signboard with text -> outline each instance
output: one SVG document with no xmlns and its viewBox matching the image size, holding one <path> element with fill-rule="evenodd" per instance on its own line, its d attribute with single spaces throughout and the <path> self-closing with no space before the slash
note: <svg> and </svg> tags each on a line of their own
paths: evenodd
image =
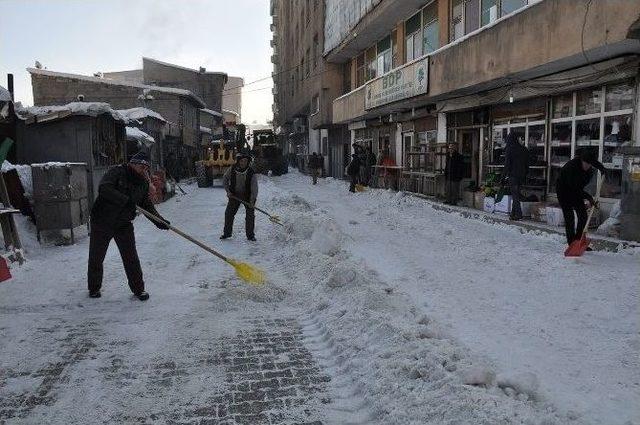
<svg viewBox="0 0 640 425">
<path fill-rule="evenodd" d="M 428 89 L 428 58 L 415 62 L 409 65 L 392 71 L 366 84 L 365 105 L 365 109 L 371 109 L 386 104 L 427 93 Z"/>
</svg>

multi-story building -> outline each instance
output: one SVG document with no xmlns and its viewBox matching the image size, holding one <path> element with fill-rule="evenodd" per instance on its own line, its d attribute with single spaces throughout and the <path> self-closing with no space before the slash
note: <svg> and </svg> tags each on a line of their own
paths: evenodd
<svg viewBox="0 0 640 425">
<path fill-rule="evenodd" d="M 230 111 L 236 113 L 236 124 L 241 124 L 241 113 L 242 105 L 241 92 L 244 85 L 244 78 L 229 76 L 222 93 L 222 111 Z"/>
<path fill-rule="evenodd" d="M 328 63 L 323 56 L 325 33 L 324 19 L 325 13 L 325 1 L 313 0 L 271 0 L 273 61 L 274 98 L 273 111 L 276 134 L 288 144 L 288 152 L 297 154 L 299 164 L 304 167 L 307 155 L 315 151 L 324 157 L 325 170 L 328 174 L 341 177 L 343 173 L 343 156 L 349 154 L 348 135 L 345 125 L 333 125 L 332 101 L 336 98 L 346 92 L 347 87 L 343 85 L 343 64 Z"/>
<path fill-rule="evenodd" d="M 638 111 L 640 35 L 640 2 L 621 0 L 599 1 L 579 0 L 327 0 L 324 27 L 324 58 L 327 63 L 345 67 L 345 80 L 350 83 L 349 92 L 333 100 L 333 125 L 348 125 L 351 142 L 373 147 L 373 151 L 387 157 L 423 183 L 418 186 L 431 195 L 438 193 L 445 143 L 456 143 L 465 159 L 466 184 L 470 189 L 482 184 L 490 173 L 499 172 L 504 165 L 504 141 L 507 133 L 515 133 L 531 151 L 532 163 L 526 187 L 527 194 L 553 200 L 557 175 L 562 165 L 581 150 L 594 150 L 607 169 L 602 187 L 603 209 L 606 213 L 621 195 L 623 176 L 623 154 L 639 144 L 640 121 Z M 285 17 L 284 22 L 295 23 Z"/>
</svg>

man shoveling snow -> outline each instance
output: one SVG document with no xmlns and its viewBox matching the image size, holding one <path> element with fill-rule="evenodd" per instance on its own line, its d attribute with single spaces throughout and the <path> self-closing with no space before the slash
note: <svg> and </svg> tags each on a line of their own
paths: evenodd
<svg viewBox="0 0 640 425">
<path fill-rule="evenodd" d="M 168 221 L 161 217 L 149 199 L 149 158 L 144 152 L 139 152 L 133 156 L 128 164 L 112 167 L 103 177 L 99 186 L 99 193 L 91 211 L 91 226 L 88 271 L 88 282 L 89 296 L 93 298 L 100 298 L 103 275 L 103 263 L 110 241 L 114 239 L 119 250 L 125 269 L 129 286 L 134 295 L 141 300 L 146 300 L 150 297 L 145 288 L 141 267 L 136 248 L 134 230 L 132 222 L 136 215 L 136 206 L 140 206 L 163 220 L 163 222 L 151 220 L 159 229 L 165 230 L 169 229 Z"/>
</svg>

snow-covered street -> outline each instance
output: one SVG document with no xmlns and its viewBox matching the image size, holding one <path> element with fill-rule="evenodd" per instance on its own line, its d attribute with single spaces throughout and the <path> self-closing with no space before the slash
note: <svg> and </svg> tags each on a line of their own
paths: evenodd
<svg viewBox="0 0 640 425">
<path fill-rule="evenodd" d="M 70 246 L 37 245 L 32 227 L 20 222 L 29 262 L 12 268 L 13 279 L 0 284 L 0 423 L 137 423 L 510 424 L 579 424 L 640 425 L 639 310 L 640 252 L 591 252 L 576 260 L 563 258 L 564 238 L 558 235 L 522 233 L 517 227 L 484 223 L 434 209 L 423 200 L 383 189 L 351 194 L 342 180 L 322 179 L 313 187 L 309 177 L 293 172 L 279 177 L 260 177 L 259 206 L 282 217 L 286 227 L 274 226 L 267 217 L 257 214 L 257 243 L 245 240 L 243 209 L 237 214 L 233 239 L 220 241 L 226 198 L 221 188 L 184 187 L 187 193 L 157 206 L 159 211 L 177 227 L 236 258 L 262 267 L 269 278 L 264 286 L 251 286 L 237 279 L 232 268 L 196 246 L 157 228 L 140 216 L 135 222 L 137 242 L 150 300 L 142 303 L 131 296 L 116 247 L 112 244 L 107 255 L 102 299 L 88 299 L 86 289 L 87 237 Z"/>
</svg>

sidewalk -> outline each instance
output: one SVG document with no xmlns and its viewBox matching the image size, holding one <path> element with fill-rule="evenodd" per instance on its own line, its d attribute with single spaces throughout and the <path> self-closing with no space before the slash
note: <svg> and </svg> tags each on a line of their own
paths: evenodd
<svg viewBox="0 0 640 425">
<path fill-rule="evenodd" d="M 564 228 L 560 226 L 553 226 L 548 224 L 525 219 L 518 221 L 509 220 L 508 214 L 494 213 L 489 213 L 479 210 L 467 207 L 446 205 L 437 200 L 433 197 L 410 192 L 405 192 L 406 194 L 423 200 L 433 208 L 437 210 L 460 214 L 465 218 L 498 224 L 503 224 L 520 228 L 523 233 L 528 232 L 543 232 L 548 234 L 565 236 Z M 630 241 L 589 233 L 589 237 L 592 241 L 591 246 L 594 250 L 603 251 L 617 252 L 624 249 L 633 248 L 640 248 L 640 242 Z"/>
</svg>

